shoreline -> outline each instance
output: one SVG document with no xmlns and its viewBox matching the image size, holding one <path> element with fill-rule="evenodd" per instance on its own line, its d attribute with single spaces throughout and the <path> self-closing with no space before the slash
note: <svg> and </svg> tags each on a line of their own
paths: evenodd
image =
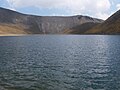
<svg viewBox="0 0 120 90">
<path fill-rule="evenodd" d="M 0 34 L 0 37 L 5 36 L 25 36 L 30 34 Z"/>
<path fill-rule="evenodd" d="M 84 35 L 112 35 L 117 36 L 115 35 L 120 35 L 120 34 L 0 34 L 0 37 L 5 37 L 9 36 L 7 37 L 12 36 L 29 36 L 33 35 L 31 36 L 36 35 L 69 35 L 67 36 L 72 35 L 77 35 L 75 36 Z"/>
</svg>

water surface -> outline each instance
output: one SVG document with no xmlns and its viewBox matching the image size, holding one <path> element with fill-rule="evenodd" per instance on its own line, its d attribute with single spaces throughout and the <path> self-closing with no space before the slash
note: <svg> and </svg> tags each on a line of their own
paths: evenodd
<svg viewBox="0 0 120 90">
<path fill-rule="evenodd" d="M 100 35 L 102 36 L 97 35 L 91 36 L 93 35 L 77 35 L 43 35 L 39 36 L 34 36 L 12 37 L 0 37 L 0 90 L 2 89 L 9 90 L 120 90 L 120 36 L 108 36 Z"/>
</svg>

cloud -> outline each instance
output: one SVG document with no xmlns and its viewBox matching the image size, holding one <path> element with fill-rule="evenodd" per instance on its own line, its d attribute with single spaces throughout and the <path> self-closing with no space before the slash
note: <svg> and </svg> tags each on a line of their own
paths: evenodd
<svg viewBox="0 0 120 90">
<path fill-rule="evenodd" d="M 108 18 L 110 15 L 105 13 L 97 13 L 96 16 L 104 20 Z"/>
<path fill-rule="evenodd" d="M 120 8 L 120 4 L 117 4 L 116 7 L 118 11 Z"/>
<path fill-rule="evenodd" d="M 113 12 L 109 13 L 110 14 L 106 13 L 97 13 L 96 16 L 104 20 L 105 20 L 111 16 L 111 15 L 115 13 Z"/>
<path fill-rule="evenodd" d="M 109 0 L 7 0 L 9 4 L 13 9 L 13 7 L 16 8 L 31 7 L 36 7 L 42 9 L 63 9 L 67 11 L 67 12 L 69 11 L 72 15 L 75 14 L 88 14 L 88 13 L 92 15 L 93 16 L 97 16 L 95 17 L 100 16 L 97 14 L 101 14 L 102 15 L 103 13 L 104 17 L 102 18 L 106 18 L 107 17 L 107 13 L 105 12 L 108 12 L 110 8 L 111 4 Z"/>
</svg>

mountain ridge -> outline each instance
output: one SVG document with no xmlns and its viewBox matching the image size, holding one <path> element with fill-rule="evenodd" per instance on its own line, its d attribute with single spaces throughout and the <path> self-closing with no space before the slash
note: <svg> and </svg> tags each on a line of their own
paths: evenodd
<svg viewBox="0 0 120 90">
<path fill-rule="evenodd" d="M 95 34 L 120 34 L 120 10 L 118 10 L 118 11 L 109 17 L 109 18 L 99 25 L 96 26 L 84 33 Z"/>
<path fill-rule="evenodd" d="M 83 25 L 82 24 L 91 22 L 92 23 L 102 23 L 103 21 L 104 20 L 94 18 L 87 16 L 78 15 L 74 16 L 40 16 L 34 15 L 24 14 L 14 11 L 8 9 L 0 8 L 0 25 L 1 27 L 6 25 L 6 23 L 8 27 L 9 25 L 9 27 L 14 24 L 15 27 L 21 27 L 21 31 L 26 31 L 26 33 L 28 32 L 32 34 L 58 34 L 64 32 L 66 29 L 74 27 L 79 25 Z M 8 29 L 8 31 L 12 33 L 14 31 L 12 31 Z M 20 28 L 18 28 L 16 29 L 20 31 Z M 19 34 L 19 32 L 17 33 L 16 31 L 16 34 Z M 4 23 L 5 25 L 3 25 Z M 3 31 L 4 33 L 4 30 Z"/>
</svg>

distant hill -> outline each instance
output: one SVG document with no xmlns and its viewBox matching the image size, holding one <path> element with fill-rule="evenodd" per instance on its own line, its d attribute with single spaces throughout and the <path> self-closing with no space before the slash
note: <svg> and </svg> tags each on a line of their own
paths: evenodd
<svg viewBox="0 0 120 90">
<path fill-rule="evenodd" d="M 118 11 L 114 14 L 101 24 L 100 24 L 85 32 L 87 34 L 120 34 L 120 10 Z"/>
<path fill-rule="evenodd" d="M 76 16 L 69 16 L 65 17 L 59 16 L 39 16 L 23 14 L 18 12 L 3 8 L 0 8 L 0 34 L 61 34 L 61 33 L 65 34 L 69 34 L 69 31 L 71 35 L 73 33 L 84 33 L 84 31 L 86 31 L 96 25 L 103 22 L 103 20 L 98 19 L 89 17 L 87 16 L 78 15 Z M 71 29 L 75 30 L 73 31 L 71 33 L 71 30 Z"/>
</svg>

